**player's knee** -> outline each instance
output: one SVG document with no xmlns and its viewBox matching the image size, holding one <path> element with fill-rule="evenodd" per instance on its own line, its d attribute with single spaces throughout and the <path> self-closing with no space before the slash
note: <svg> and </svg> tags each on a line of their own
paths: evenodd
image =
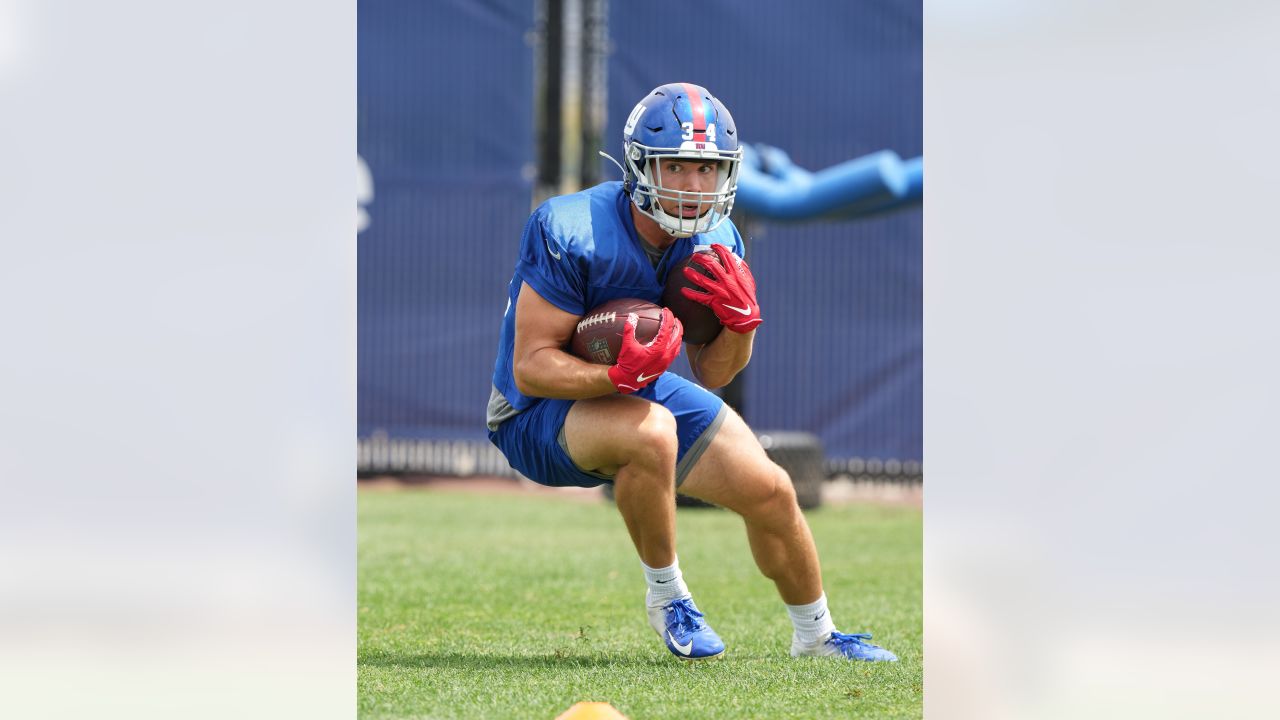
<svg viewBox="0 0 1280 720">
<path fill-rule="evenodd" d="M 633 438 L 635 451 L 638 455 L 649 456 L 661 462 L 673 461 L 678 452 L 677 423 L 671 412 L 661 405 L 651 403 L 647 413 L 637 426 Z"/>
<path fill-rule="evenodd" d="M 799 509 L 795 490 L 789 475 L 784 468 L 770 462 L 765 471 L 766 477 L 764 484 L 766 491 L 761 501 L 762 511 L 769 514 L 788 514 L 794 509 Z"/>
<path fill-rule="evenodd" d="M 792 508 L 798 508 L 798 502 L 796 492 L 791 478 L 788 472 L 779 466 L 775 466 L 777 479 L 775 493 L 778 502 Z"/>
</svg>

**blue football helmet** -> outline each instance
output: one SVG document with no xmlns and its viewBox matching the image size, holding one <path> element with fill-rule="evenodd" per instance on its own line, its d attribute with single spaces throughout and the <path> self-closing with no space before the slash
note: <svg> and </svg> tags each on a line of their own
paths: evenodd
<svg viewBox="0 0 1280 720">
<path fill-rule="evenodd" d="M 726 107 L 703 87 L 689 83 L 671 83 L 656 88 L 635 106 L 624 127 L 624 188 L 639 211 L 654 220 L 668 233 L 678 239 L 713 230 L 729 216 L 734 202 L 742 153 L 735 123 Z M 660 159 L 709 160 L 716 162 L 717 174 L 715 189 L 711 192 L 681 191 L 664 186 Z M 696 206 L 696 216 L 671 215 L 661 207 L 660 199 L 686 206 Z"/>
</svg>

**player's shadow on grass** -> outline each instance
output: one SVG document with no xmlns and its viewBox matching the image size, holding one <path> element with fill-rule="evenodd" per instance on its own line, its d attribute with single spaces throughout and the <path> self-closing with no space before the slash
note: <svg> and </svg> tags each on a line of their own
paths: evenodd
<svg viewBox="0 0 1280 720">
<path fill-rule="evenodd" d="M 363 654 L 358 657 L 358 665 L 362 666 L 481 671 L 508 667 L 528 670 L 545 669 L 562 669 L 570 667 L 610 667 L 615 668 L 651 666 L 669 664 L 666 657 L 638 657 L 633 653 L 584 653 L 580 651 L 559 650 L 543 654 L 520 655 L 453 652 L 399 653 L 373 653 Z"/>
</svg>

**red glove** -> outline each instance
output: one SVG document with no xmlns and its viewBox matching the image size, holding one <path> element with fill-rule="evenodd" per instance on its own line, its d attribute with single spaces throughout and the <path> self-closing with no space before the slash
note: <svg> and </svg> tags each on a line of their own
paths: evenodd
<svg viewBox="0 0 1280 720">
<path fill-rule="evenodd" d="M 705 253 L 696 253 L 692 259 L 709 273 L 711 278 L 690 267 L 684 268 L 685 277 L 706 292 L 700 292 L 691 288 L 682 288 L 681 292 L 686 298 L 709 306 L 723 326 L 737 333 L 746 333 L 755 329 L 763 322 L 757 301 L 755 281 L 747 264 L 736 256 L 724 245 L 714 243 L 711 247 L 719 262 Z"/>
<path fill-rule="evenodd" d="M 628 316 L 617 363 L 609 369 L 608 374 L 611 381 L 620 393 L 627 394 L 640 390 L 662 374 L 680 352 L 684 327 L 668 308 L 663 308 L 663 318 L 655 336 L 648 344 L 641 344 L 635 337 L 636 318 L 634 314 Z"/>
</svg>

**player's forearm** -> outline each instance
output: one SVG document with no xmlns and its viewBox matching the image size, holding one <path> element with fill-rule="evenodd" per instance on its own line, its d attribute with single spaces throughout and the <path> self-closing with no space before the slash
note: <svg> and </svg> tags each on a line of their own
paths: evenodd
<svg viewBox="0 0 1280 720">
<path fill-rule="evenodd" d="M 725 329 L 709 344 L 704 346 L 696 357 L 691 357 L 693 369 L 701 383 L 708 388 L 718 388 L 727 385 L 748 363 L 751 356 L 755 331 L 744 333 L 738 333 Z"/>
<path fill-rule="evenodd" d="M 513 369 L 517 388 L 525 396 L 562 399 L 585 399 L 609 394 L 617 391 L 609 378 L 607 366 L 586 362 L 560 350 L 552 348 L 543 348 L 516 362 Z"/>
</svg>

